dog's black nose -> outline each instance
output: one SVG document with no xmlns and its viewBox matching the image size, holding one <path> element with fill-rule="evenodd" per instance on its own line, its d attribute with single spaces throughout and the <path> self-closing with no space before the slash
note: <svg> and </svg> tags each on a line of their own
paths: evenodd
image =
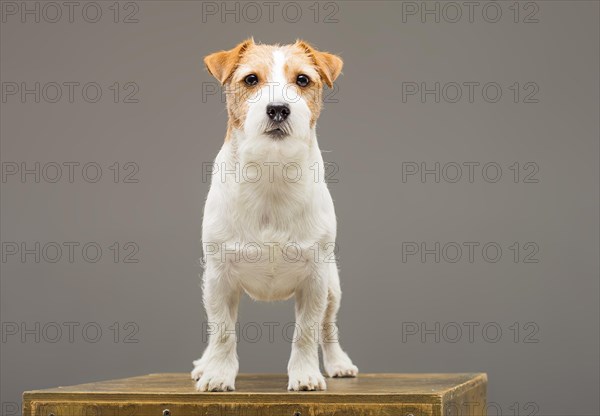
<svg viewBox="0 0 600 416">
<path fill-rule="evenodd" d="M 281 122 L 285 120 L 290 114 L 290 109 L 288 103 L 275 102 L 268 105 L 266 109 L 267 114 L 270 119 L 276 122 Z"/>
</svg>

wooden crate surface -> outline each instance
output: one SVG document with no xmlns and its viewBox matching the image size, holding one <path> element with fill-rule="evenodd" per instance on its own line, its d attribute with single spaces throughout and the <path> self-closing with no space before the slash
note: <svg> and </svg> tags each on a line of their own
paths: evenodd
<svg viewBox="0 0 600 416">
<path fill-rule="evenodd" d="M 481 373 L 449 374 L 361 374 L 356 378 L 327 379 L 327 390 L 311 392 L 287 392 L 287 376 L 283 374 L 239 374 L 236 380 L 236 392 L 197 392 L 188 373 L 163 373 L 63 387 L 24 392 L 24 415 L 47 415 L 52 412 L 57 416 L 65 415 L 70 403 L 89 414 L 86 403 L 109 407 L 116 406 L 121 409 L 128 404 L 136 405 L 140 404 L 144 414 L 157 414 L 161 407 L 180 404 L 185 411 L 222 405 L 232 406 L 233 412 L 246 406 L 260 408 L 271 405 L 286 412 L 306 403 L 308 407 L 302 408 L 308 414 L 320 414 L 315 406 L 322 403 L 325 409 L 337 409 L 337 404 L 342 405 L 341 409 L 355 409 L 334 414 L 398 414 L 395 406 L 417 406 L 415 414 L 429 415 L 458 413 L 460 406 L 467 400 L 485 404 L 487 376 Z M 368 412 L 351 413 L 363 406 Z M 449 408 L 448 403 L 457 408 L 456 413 Z M 200 414 L 213 414 L 208 411 Z M 272 414 L 260 412 L 256 414 Z"/>
</svg>

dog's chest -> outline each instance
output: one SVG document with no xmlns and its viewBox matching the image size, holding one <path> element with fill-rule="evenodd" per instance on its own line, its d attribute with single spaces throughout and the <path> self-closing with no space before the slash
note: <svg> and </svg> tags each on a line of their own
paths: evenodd
<svg viewBox="0 0 600 416">
<path fill-rule="evenodd" d="M 311 205 L 294 195 L 283 199 L 280 195 L 271 200 L 255 199 L 251 202 L 247 200 L 244 206 L 253 208 L 244 211 L 235 226 L 238 231 L 229 244 L 239 244 L 240 253 L 239 262 L 229 264 L 229 273 L 238 279 L 248 294 L 257 300 L 270 300 L 285 299 L 292 295 L 299 283 L 310 274 L 313 260 L 318 253 L 319 242 L 323 237 L 321 227 L 315 225 L 320 222 Z"/>
<path fill-rule="evenodd" d="M 230 171 L 237 163 L 245 168 L 239 176 L 214 177 L 206 204 L 203 231 L 203 242 L 217 242 L 211 249 L 219 252 L 212 255 L 230 277 L 238 281 L 250 296 L 260 300 L 284 299 L 290 297 L 300 282 L 312 273 L 324 243 L 333 242 L 335 238 L 335 218 L 332 201 L 325 183 L 316 179 L 310 167 L 318 163 L 322 164 L 322 159 L 314 157 L 309 160 L 300 158 L 275 158 L 261 153 L 245 151 L 238 154 L 237 162 L 230 159 L 226 148 L 217 158 L 217 162 L 225 161 Z M 287 165 L 296 166 L 285 170 L 281 168 Z"/>
</svg>

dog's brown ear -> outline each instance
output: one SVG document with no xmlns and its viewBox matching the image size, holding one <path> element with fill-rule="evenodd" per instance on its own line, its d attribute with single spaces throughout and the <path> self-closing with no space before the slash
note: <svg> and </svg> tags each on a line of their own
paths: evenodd
<svg viewBox="0 0 600 416">
<path fill-rule="evenodd" d="M 326 52 L 318 51 L 305 41 L 297 40 L 296 45 L 303 49 L 309 56 L 311 56 L 323 81 L 331 88 L 335 80 L 342 71 L 343 63 L 342 59 L 336 55 Z"/>
<path fill-rule="evenodd" d="M 221 84 L 224 84 L 234 71 L 236 66 L 243 54 L 250 46 L 254 44 L 254 40 L 250 38 L 242 42 L 232 49 L 225 51 L 225 50 L 213 53 L 204 58 L 204 62 L 209 73 L 215 77 Z"/>
</svg>

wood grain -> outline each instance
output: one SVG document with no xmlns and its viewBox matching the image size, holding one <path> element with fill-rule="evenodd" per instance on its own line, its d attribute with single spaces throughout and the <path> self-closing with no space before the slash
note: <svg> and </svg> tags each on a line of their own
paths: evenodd
<svg viewBox="0 0 600 416">
<path fill-rule="evenodd" d="M 485 406 L 487 375 L 478 373 L 456 374 L 362 374 L 353 379 L 328 379 L 328 390 L 319 392 L 290 392 L 286 390 L 288 376 L 280 374 L 240 374 L 236 380 L 236 391 L 202 393 L 195 391 L 193 382 L 187 373 L 165 373 L 41 390 L 25 392 L 23 396 L 23 416 L 30 416 L 154 416 L 162 416 L 166 409 L 171 416 L 231 416 L 308 416 L 334 415 L 433 416 L 476 416 L 483 413 Z"/>
</svg>

